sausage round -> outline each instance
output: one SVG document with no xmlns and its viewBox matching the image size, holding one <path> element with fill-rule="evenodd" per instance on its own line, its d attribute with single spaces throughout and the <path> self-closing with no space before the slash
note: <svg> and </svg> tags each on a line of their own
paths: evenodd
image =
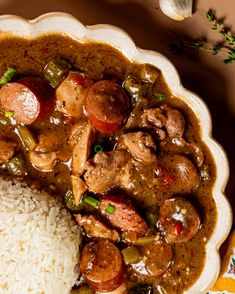
<svg viewBox="0 0 235 294">
<path fill-rule="evenodd" d="M 166 200 L 164 204 L 161 206 L 159 211 L 160 215 L 160 219 L 158 223 L 158 226 L 169 243 L 177 243 L 186 242 L 193 238 L 199 229 L 200 225 L 200 220 L 199 216 L 197 212 L 191 203 L 183 198 L 174 198 Z"/>
<path fill-rule="evenodd" d="M 141 256 L 139 261 L 136 263 L 132 263 L 132 268 L 137 274 L 150 278 L 162 275 L 168 268 L 172 263 L 173 259 L 173 253 L 172 246 L 164 241 L 165 240 L 158 240 L 146 245 L 137 247 Z"/>
<path fill-rule="evenodd" d="M 116 196 L 107 194 L 108 195 L 100 195 L 99 197 L 101 201 L 99 208 L 102 215 L 107 218 L 111 225 L 124 231 L 134 231 L 140 236 L 144 235 L 148 229 L 148 227 L 146 223 L 136 210 L 131 203 L 125 200 L 121 197 Z M 113 206 L 115 210 L 111 213 L 108 213 L 106 210 L 109 205 Z"/>
<path fill-rule="evenodd" d="M 53 112 L 55 105 L 55 101 L 54 92 L 52 88 L 44 79 L 37 77 L 27 77 L 17 81 L 13 83 L 9 83 L 4 86 L 0 89 L 0 103 L 1 107 L 6 111 L 13 111 L 15 120 L 19 123 L 27 125 L 37 122 L 42 121 L 44 118 L 49 116 Z"/>
<path fill-rule="evenodd" d="M 87 94 L 86 99 L 86 108 L 87 116 L 93 126 L 99 131 L 104 133 L 111 134 L 117 131 L 120 127 L 122 123 L 128 115 L 130 106 L 129 103 L 129 99 L 122 88 L 116 83 L 112 81 L 108 80 L 103 80 L 95 83 L 91 86 Z"/>
<path fill-rule="evenodd" d="M 114 244 L 107 240 L 98 240 L 100 241 L 87 243 L 82 251 L 80 264 L 81 272 L 85 279 L 88 285 L 89 285 L 96 291 L 103 292 L 107 292 L 112 291 L 116 289 L 124 282 L 125 276 L 124 268 L 124 264 L 121 253 L 117 247 Z"/>
</svg>

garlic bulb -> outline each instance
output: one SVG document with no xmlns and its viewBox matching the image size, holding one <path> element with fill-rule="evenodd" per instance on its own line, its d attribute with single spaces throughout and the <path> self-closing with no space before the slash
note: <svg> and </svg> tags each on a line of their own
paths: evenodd
<svg viewBox="0 0 235 294">
<path fill-rule="evenodd" d="M 159 0 L 159 5 L 163 13 L 169 17 L 175 20 L 180 21 L 190 16 L 192 16 L 192 12 L 193 0 Z"/>
</svg>

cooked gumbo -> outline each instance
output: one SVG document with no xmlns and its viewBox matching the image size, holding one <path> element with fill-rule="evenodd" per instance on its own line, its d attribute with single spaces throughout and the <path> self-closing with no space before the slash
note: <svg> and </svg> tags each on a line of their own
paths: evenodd
<svg viewBox="0 0 235 294">
<path fill-rule="evenodd" d="M 192 110 L 181 100 L 171 94 L 160 70 L 148 64 L 138 64 L 127 59 L 116 49 L 104 44 L 91 42 L 81 43 L 68 37 L 56 35 L 50 35 L 31 40 L 9 37 L 1 40 L 0 71 L 2 78 L 0 82 L 0 162 L 2 175 L 23 180 L 62 198 L 66 206 L 76 220 L 83 233 L 80 261 L 80 277 L 72 291 L 76 293 L 168 293 L 181 293 L 192 285 L 203 269 L 206 243 L 212 232 L 216 221 L 216 209 L 212 194 L 212 189 L 216 174 L 213 158 L 201 138 L 201 128 Z"/>
</svg>

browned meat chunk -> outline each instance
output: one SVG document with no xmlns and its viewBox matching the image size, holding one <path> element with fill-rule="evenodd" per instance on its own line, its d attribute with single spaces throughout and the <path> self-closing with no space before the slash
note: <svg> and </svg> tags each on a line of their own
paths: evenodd
<svg viewBox="0 0 235 294">
<path fill-rule="evenodd" d="M 165 139 L 166 135 L 166 131 L 169 137 L 182 137 L 184 133 L 185 127 L 185 122 L 184 118 L 182 114 L 179 110 L 172 108 L 166 105 L 164 105 L 160 107 L 162 108 L 157 108 L 149 109 L 145 110 L 142 116 L 142 119 L 141 126 L 152 128 L 156 131 L 157 139 L 161 140 Z"/>
<path fill-rule="evenodd" d="M 160 208 L 160 219 L 158 223 L 159 228 L 165 236 L 169 243 L 177 243 L 186 242 L 193 238 L 199 229 L 200 225 L 200 219 L 198 214 L 192 204 L 188 201 L 182 198 L 175 198 L 166 200 L 164 204 Z"/>
<path fill-rule="evenodd" d="M 164 241 L 160 239 L 154 242 L 141 246 L 138 247 L 141 256 L 139 262 L 135 263 L 132 264 L 132 269 L 139 275 L 144 276 L 150 278 L 162 275 L 169 267 L 172 264 L 173 260 L 173 253 L 172 246 Z"/>
<path fill-rule="evenodd" d="M 165 127 L 169 136 L 172 137 L 182 137 L 184 133 L 185 127 L 185 122 L 184 118 L 182 114 L 179 110 L 171 108 L 171 107 L 165 105 L 163 108 L 166 112 L 166 116 L 167 118 L 166 120 Z"/>
<path fill-rule="evenodd" d="M 79 124 L 77 128 L 73 133 L 71 139 L 71 143 L 73 144 L 74 143 L 73 149 L 72 160 L 72 168 L 74 175 L 79 176 L 83 174 L 85 170 L 85 165 L 87 160 L 88 160 L 90 153 L 92 141 L 92 128 L 89 122 L 88 123 L 80 125 Z"/>
<path fill-rule="evenodd" d="M 78 223 L 83 229 L 86 234 L 91 238 L 104 238 L 114 242 L 119 242 L 120 238 L 119 233 L 115 230 L 109 228 L 105 225 L 96 217 L 92 215 L 81 215 L 79 214 L 75 216 Z"/>
<path fill-rule="evenodd" d="M 124 150 L 119 150 L 121 151 L 116 151 L 97 153 L 91 161 L 90 160 L 86 166 L 87 171 L 84 176 L 85 181 L 88 186 L 90 191 L 97 193 L 102 193 L 118 185 L 120 179 L 125 172 L 126 168 L 126 165 L 131 159 L 130 153 Z"/>
<path fill-rule="evenodd" d="M 102 195 L 99 197 L 101 201 L 99 209 L 102 215 L 108 220 L 111 225 L 120 229 L 123 231 L 131 231 L 136 232 L 140 236 L 144 235 L 147 231 L 148 227 L 146 223 L 133 206 L 130 202 L 121 197 L 112 195 Z M 107 212 L 107 208 L 111 205 L 113 208 L 113 213 Z"/>
<path fill-rule="evenodd" d="M 100 239 L 100 240 L 86 244 L 82 251 L 80 264 L 81 272 L 85 279 L 88 285 L 90 285 L 94 290 L 102 292 L 108 292 L 113 291 L 119 287 L 124 282 L 125 278 L 125 274 L 124 270 L 125 268 L 121 253 L 115 245 L 109 241 Z"/>
<path fill-rule="evenodd" d="M 124 146 L 128 147 L 127 148 L 130 152 L 134 159 L 141 162 L 146 164 L 150 164 L 156 161 L 156 153 L 155 155 L 156 150 L 156 146 L 151 136 L 147 133 L 146 133 L 139 131 L 140 132 L 129 133 L 122 135 L 121 140 Z"/>
<path fill-rule="evenodd" d="M 9 160 L 14 154 L 15 149 L 17 145 L 16 143 L 10 140 L 0 139 L 0 164 L 2 164 Z"/>
<path fill-rule="evenodd" d="M 171 186 L 171 188 L 174 192 L 175 193 L 189 193 L 196 189 L 198 185 L 199 181 L 199 176 L 196 168 L 192 161 L 186 157 L 178 154 L 169 154 L 163 158 L 162 163 L 163 167 L 173 176 L 174 180 Z"/>
<path fill-rule="evenodd" d="M 59 110 L 67 115 L 72 116 L 79 118 L 82 116 L 83 112 L 83 108 L 85 101 L 85 97 L 89 89 L 92 84 L 92 80 L 88 79 L 82 74 L 78 72 L 74 71 L 70 71 L 69 74 L 65 80 L 61 83 L 56 92 L 56 94 L 57 106 Z"/>
<path fill-rule="evenodd" d="M 72 175 L 71 174 L 72 190 L 73 188 L 74 201 L 77 206 L 80 202 L 82 196 L 88 188 L 84 181 L 79 177 Z"/>
</svg>

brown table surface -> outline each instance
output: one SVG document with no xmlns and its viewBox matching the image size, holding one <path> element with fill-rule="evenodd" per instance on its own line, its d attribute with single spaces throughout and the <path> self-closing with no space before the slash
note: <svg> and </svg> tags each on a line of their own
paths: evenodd
<svg viewBox="0 0 235 294">
<path fill-rule="evenodd" d="M 159 7 L 158 0 L 42 0 L 0 0 L 0 14 L 14 14 L 32 19 L 44 13 L 54 11 L 62 11 L 72 14 L 85 24 L 109 23 L 120 27 L 128 32 L 139 47 L 146 49 L 150 49 L 159 51 L 170 59 L 176 67 L 180 74 L 184 86 L 200 95 L 208 106 L 211 112 L 213 123 L 213 136 L 225 149 L 229 158 L 231 173 L 226 193 L 235 211 L 235 63 L 230 65 L 224 65 L 222 56 L 213 56 L 209 53 L 200 54 L 197 58 L 190 56 L 173 54 L 169 49 L 169 44 L 173 41 L 177 35 L 188 37 L 195 39 L 205 37 L 209 39 L 213 42 L 221 40 L 217 32 L 211 30 L 211 26 L 205 18 L 205 13 L 209 8 L 213 8 L 216 12 L 218 16 L 224 18 L 225 23 L 235 33 L 235 0 L 229 0 L 218 1 L 208 0 L 199 0 L 195 1 L 195 12 L 192 17 L 182 22 L 177 22 L 170 19 L 161 13 Z"/>
</svg>

